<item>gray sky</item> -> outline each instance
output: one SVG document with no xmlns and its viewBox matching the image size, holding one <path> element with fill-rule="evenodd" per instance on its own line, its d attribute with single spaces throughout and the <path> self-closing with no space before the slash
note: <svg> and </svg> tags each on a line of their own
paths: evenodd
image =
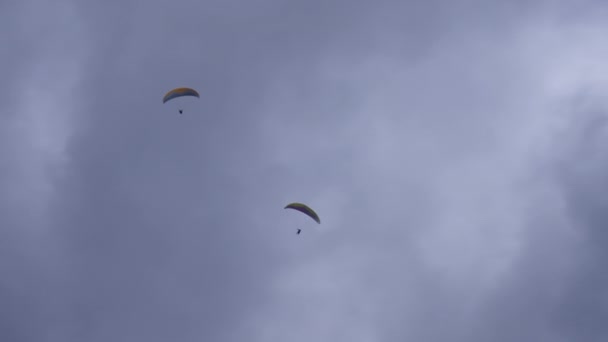
<svg viewBox="0 0 608 342">
<path fill-rule="evenodd" d="M 273 1 L 57 2 L 25 1 L 0 3 L 0 38 L 7 53 L 2 62 L 0 146 L 0 340 L 16 342 L 305 341 L 381 342 L 406 341 L 548 341 L 608 341 L 608 248 L 607 153 L 608 7 L 600 1 L 391 1 L 357 2 L 342 0 Z M 161 104 L 163 93 L 178 86 L 192 86 L 201 92 L 200 100 L 184 100 L 185 114 L 176 114 L 180 100 Z M 310 204 L 321 215 L 322 225 L 282 207 L 293 200 Z"/>
</svg>

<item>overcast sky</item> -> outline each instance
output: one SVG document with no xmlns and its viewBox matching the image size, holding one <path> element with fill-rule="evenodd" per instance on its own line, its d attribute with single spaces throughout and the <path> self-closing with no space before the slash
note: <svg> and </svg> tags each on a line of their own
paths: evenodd
<svg viewBox="0 0 608 342">
<path fill-rule="evenodd" d="M 440 342 L 592 342 L 608 341 L 608 149 L 608 5 L 603 1 L 349 1 L 345 0 L 85 1 L 0 1 L 0 37 L 2 49 L 0 110 L 0 340 L 10 342 L 244 341 L 257 342 Z M 178 99 L 162 105 L 164 92 L 181 85 L 197 88 L 202 98 Z M 322 225 L 282 207 L 294 201 L 307 203 L 320 214 Z"/>
</svg>

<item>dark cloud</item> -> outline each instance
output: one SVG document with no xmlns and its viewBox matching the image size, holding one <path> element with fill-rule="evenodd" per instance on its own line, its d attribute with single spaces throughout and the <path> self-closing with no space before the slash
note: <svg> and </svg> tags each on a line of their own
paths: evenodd
<svg viewBox="0 0 608 342">
<path fill-rule="evenodd" d="M 557 303 L 557 307 L 553 315 L 553 321 L 566 338 L 588 341 L 600 341 L 608 336 L 608 330 L 603 323 L 608 317 L 608 277 L 602 270 L 608 259 L 608 254 L 605 247 L 608 243 L 608 234 L 604 228 L 608 219 L 608 202 L 602 194 L 608 180 L 605 170 L 608 166 L 604 146 L 608 138 L 607 131 L 608 108 L 601 94 L 603 89 L 598 89 L 600 94 L 594 88 L 584 92 L 572 106 L 573 120 L 569 134 L 565 135 L 572 144 L 566 157 L 560 162 L 557 174 L 563 188 L 566 206 L 577 240 L 577 249 L 572 261 L 573 267 L 563 283 L 563 292 Z"/>
<path fill-rule="evenodd" d="M 130 1 L 48 7 L 48 17 L 17 5 L 2 23 L 15 32 L 4 36 L 13 48 L 5 75 L 20 87 L 2 86 L 2 143 L 0 247 L 0 339 L 14 341 L 201 341 L 381 341 L 405 340 L 446 341 L 600 341 L 606 338 L 606 317 L 603 234 L 604 106 L 584 93 L 590 77 L 601 83 L 599 40 L 578 30 L 585 17 L 600 32 L 606 29 L 586 9 L 573 12 L 561 4 L 477 2 L 351 2 L 335 0 L 286 3 L 275 1 L 235 2 L 218 1 L 145 4 Z M 162 94 L 176 86 L 193 86 L 202 97 L 183 102 L 185 114 L 178 115 L 179 101 L 161 104 Z M 290 201 L 309 202 L 321 215 L 322 226 L 282 209 Z M 555 116 L 574 126 L 558 130 Z M 554 114 L 556 102 L 569 109 Z M 581 89 L 585 96 L 567 97 Z"/>
</svg>

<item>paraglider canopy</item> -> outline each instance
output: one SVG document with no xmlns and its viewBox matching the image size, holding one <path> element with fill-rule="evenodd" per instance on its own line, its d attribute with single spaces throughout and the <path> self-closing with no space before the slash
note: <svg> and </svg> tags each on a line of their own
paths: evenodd
<svg viewBox="0 0 608 342">
<path fill-rule="evenodd" d="M 319 217 L 315 211 L 306 205 L 301 203 L 291 203 L 284 207 L 284 209 L 291 209 L 299 211 L 305 214 L 310 217 L 314 220 L 319 224 L 321 223 Z"/>
<path fill-rule="evenodd" d="M 195 90 L 191 88 L 182 87 L 180 88 L 176 88 L 166 93 L 164 97 L 163 98 L 163 103 L 165 103 L 168 101 L 178 97 L 187 96 L 193 96 L 199 98 L 201 98 L 200 97 L 199 93 Z"/>
</svg>

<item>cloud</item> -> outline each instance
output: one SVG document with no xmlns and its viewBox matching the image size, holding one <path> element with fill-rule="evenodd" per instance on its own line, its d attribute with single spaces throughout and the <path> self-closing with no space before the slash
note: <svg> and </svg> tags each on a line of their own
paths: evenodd
<svg viewBox="0 0 608 342">
<path fill-rule="evenodd" d="M 387 341 L 412 339 L 430 341 L 599 341 L 605 339 L 602 265 L 606 255 L 602 250 L 602 149 L 605 82 L 602 7 L 589 1 L 585 10 L 557 3 L 404 3 L 378 2 L 374 5 L 341 1 L 286 2 L 206 2 L 137 6 L 133 1 L 47 8 L 52 17 L 34 18 L 26 5 L 14 9 L 37 29 L 6 19 L 17 34 L 7 37 L 17 45 L 9 75 L 20 87 L 3 89 L 2 148 L 6 158 L 1 177 L 3 222 L 1 267 L 6 275 L 0 283 L 1 340 L 98 341 L 198 341 L 205 339 L 220 341 Z M 201 99 L 161 104 L 162 94 L 176 86 L 192 86 L 201 92 Z M 308 203 L 320 214 L 322 224 L 281 208 L 292 200 Z M 175 112 L 183 103 L 184 115 Z"/>
</svg>

